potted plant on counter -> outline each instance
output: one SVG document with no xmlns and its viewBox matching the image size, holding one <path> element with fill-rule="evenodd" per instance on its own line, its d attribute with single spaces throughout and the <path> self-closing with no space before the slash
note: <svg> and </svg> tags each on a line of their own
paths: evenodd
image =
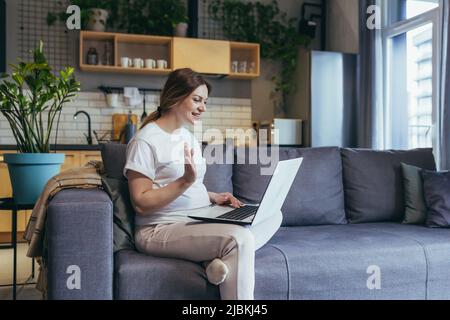
<svg viewBox="0 0 450 320">
<path fill-rule="evenodd" d="M 59 119 L 63 105 L 75 98 L 76 94 L 80 88 L 80 83 L 76 81 L 73 75 L 73 68 L 69 67 L 59 72 L 58 76 L 54 75 L 51 68 L 48 64 L 43 52 L 43 45 L 42 40 L 37 48 L 33 52 L 33 62 L 20 62 L 16 65 L 10 65 L 13 71 L 11 75 L 4 73 L 0 75 L 0 111 L 9 123 L 11 129 L 17 144 L 18 153 L 4 155 L 4 162 L 7 163 L 15 202 L 19 204 L 34 204 L 48 180 L 60 171 L 60 167 L 64 160 L 64 154 L 50 153 L 50 141 L 55 122 L 56 120 L 56 144 Z"/>
</svg>

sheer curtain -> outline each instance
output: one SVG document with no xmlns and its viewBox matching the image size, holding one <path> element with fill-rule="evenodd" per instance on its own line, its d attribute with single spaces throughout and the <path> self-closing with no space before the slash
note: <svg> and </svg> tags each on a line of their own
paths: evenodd
<svg viewBox="0 0 450 320">
<path fill-rule="evenodd" d="M 379 13 L 379 18 L 381 19 L 381 4 L 379 0 L 361 0 L 359 11 L 360 47 L 358 70 L 359 85 L 358 122 L 358 146 L 362 148 L 383 149 L 385 146 L 384 132 L 383 73 L 383 47 L 382 42 L 381 29 L 377 28 L 369 28 L 368 24 L 368 20 L 374 13 L 373 6 L 377 6 Z M 381 21 L 377 22 L 381 26 Z"/>
<path fill-rule="evenodd" d="M 441 29 L 442 31 L 442 37 L 441 72 L 441 97 L 440 101 L 441 119 L 441 126 L 440 139 L 441 145 L 440 149 L 441 169 L 450 169 L 450 34 L 449 30 L 450 26 L 450 4 L 448 0 L 442 1 L 442 7 L 443 16 Z"/>
</svg>

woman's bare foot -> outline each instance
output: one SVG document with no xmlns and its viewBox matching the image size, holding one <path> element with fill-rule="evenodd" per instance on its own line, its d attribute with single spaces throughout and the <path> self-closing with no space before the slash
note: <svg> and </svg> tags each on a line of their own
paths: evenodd
<svg viewBox="0 0 450 320">
<path fill-rule="evenodd" d="M 217 258 L 209 262 L 210 263 L 206 262 L 204 264 L 207 277 L 209 282 L 215 285 L 219 285 L 220 284 L 226 279 L 228 272 L 228 268 L 224 262 L 221 259 Z"/>
</svg>

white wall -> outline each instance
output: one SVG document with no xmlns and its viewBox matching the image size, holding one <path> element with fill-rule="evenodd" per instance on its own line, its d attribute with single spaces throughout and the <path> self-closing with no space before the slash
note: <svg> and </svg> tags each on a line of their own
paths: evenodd
<svg viewBox="0 0 450 320">
<path fill-rule="evenodd" d="M 84 135 L 87 131 L 87 120 L 84 115 L 80 115 L 77 120 L 73 120 L 73 115 L 78 111 L 83 110 L 87 111 L 91 116 L 92 128 L 101 134 L 112 130 L 112 115 L 116 113 L 126 114 L 130 111 L 140 119 L 143 108 L 142 104 L 135 107 L 131 107 L 125 104 L 122 94 L 120 95 L 118 107 L 113 108 L 108 106 L 104 94 L 97 92 L 80 92 L 75 100 L 65 105 L 62 110 L 61 118 L 58 137 L 58 143 L 65 144 L 85 144 L 86 142 Z M 209 98 L 207 108 L 209 110 L 202 115 L 202 133 L 209 129 L 219 129 L 224 136 L 227 129 L 242 129 L 246 130 L 252 128 L 251 115 L 251 99 L 245 99 L 215 98 Z M 1 114 L 0 116 L 0 145 L 16 144 L 8 122 Z M 155 95 L 146 95 L 146 110 L 148 115 L 154 111 L 159 103 L 159 96 Z M 210 136 L 204 135 L 205 141 L 212 142 L 207 138 Z"/>
</svg>

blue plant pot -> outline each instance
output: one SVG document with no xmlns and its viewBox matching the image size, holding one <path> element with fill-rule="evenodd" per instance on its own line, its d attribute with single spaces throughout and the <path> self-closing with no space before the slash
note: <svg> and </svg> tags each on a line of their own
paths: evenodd
<svg viewBox="0 0 450 320">
<path fill-rule="evenodd" d="M 60 172 L 61 165 L 64 161 L 65 155 L 57 153 L 19 153 L 15 154 L 4 154 L 4 161 L 8 166 L 9 173 L 12 187 L 14 200 L 18 204 L 34 204 L 42 192 L 48 180 Z"/>
</svg>

